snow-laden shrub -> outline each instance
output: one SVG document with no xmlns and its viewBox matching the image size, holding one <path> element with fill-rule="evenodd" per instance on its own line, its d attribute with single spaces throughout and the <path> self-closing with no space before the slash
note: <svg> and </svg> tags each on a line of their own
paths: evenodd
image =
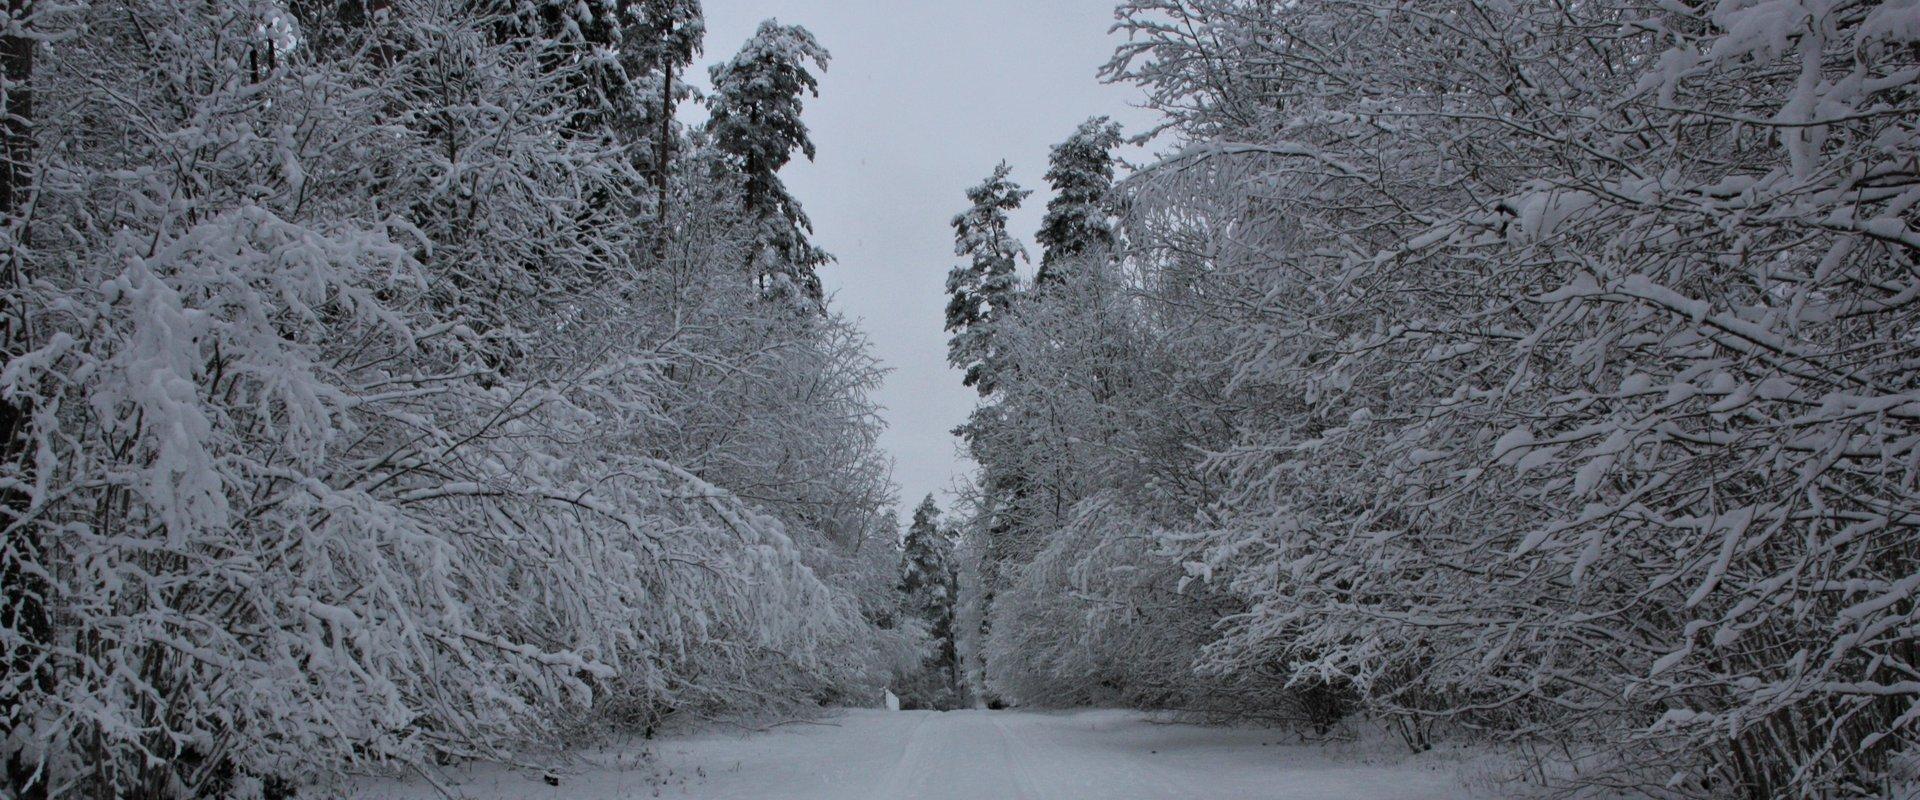
<svg viewBox="0 0 1920 800">
<path fill-rule="evenodd" d="M 1101 493 L 1075 506 L 1070 522 L 1031 563 L 1024 565 L 991 610 L 995 618 L 984 655 L 990 689 L 1021 704 L 1058 707 L 1119 705 L 1187 711 L 1213 718 L 1307 725 L 1322 731 L 1345 714 L 1345 706 L 1313 707 L 1315 686 L 1289 687 L 1282 672 L 1209 674 L 1197 669 L 1203 646 L 1215 638 L 1215 623 L 1236 611 L 1234 599 L 1199 582 L 1165 549 L 1165 531 L 1129 509 L 1115 494 Z"/>
<path fill-rule="evenodd" d="M 1113 74 L 1146 85 L 1187 146 L 1130 185 L 1135 205 L 1195 217 L 1221 325 L 1236 338 L 1237 443 L 1212 459 L 1225 488 L 1219 525 L 1187 543 L 1186 559 L 1251 605 L 1207 651 L 1210 670 L 1253 671 L 1281 661 L 1298 677 L 1350 680 L 1377 712 L 1458 720 L 1523 737 L 1556 738 L 1583 768 L 1573 780 L 1678 796 L 1864 795 L 1888 791 L 1891 755 L 1914 745 L 1920 552 L 1916 547 L 1914 270 L 1920 117 L 1913 104 L 1920 11 L 1912 2 L 1327 2 L 1279 4 L 1189 0 L 1123 6 L 1131 34 Z"/>
</svg>

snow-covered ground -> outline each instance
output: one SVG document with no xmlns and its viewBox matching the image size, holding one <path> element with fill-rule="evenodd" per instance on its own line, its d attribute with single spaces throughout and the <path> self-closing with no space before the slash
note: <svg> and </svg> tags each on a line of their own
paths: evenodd
<svg viewBox="0 0 1920 800">
<path fill-rule="evenodd" d="M 1120 711 L 1045 713 L 1012 711 L 898 712 L 854 710 L 817 724 L 795 724 L 756 734 L 709 733 L 655 741 L 652 760 L 642 759 L 638 749 L 613 748 L 581 754 L 575 766 L 560 773 L 558 786 L 548 786 L 539 773 L 492 766 L 464 769 L 444 776 L 444 784 L 456 797 L 590 800 L 659 797 L 723 800 L 1409 800 L 1466 796 L 1448 771 L 1408 763 L 1370 764 L 1336 758 L 1317 745 L 1286 744 L 1294 737 L 1283 732 L 1158 723 L 1139 713 Z M 424 781 L 362 784 L 354 794 L 373 800 L 421 800 L 443 796 Z"/>
</svg>

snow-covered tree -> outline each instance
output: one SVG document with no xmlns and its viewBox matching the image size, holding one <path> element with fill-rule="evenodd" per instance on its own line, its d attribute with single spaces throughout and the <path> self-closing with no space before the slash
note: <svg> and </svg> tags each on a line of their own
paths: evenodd
<svg viewBox="0 0 1920 800">
<path fill-rule="evenodd" d="M 953 533 L 941 523 L 939 510 L 929 494 L 916 509 L 904 540 L 898 588 L 903 613 L 924 625 L 928 635 L 928 652 L 914 673 L 902 677 L 899 694 L 907 707 L 950 709 L 958 706 L 962 700 L 962 686 L 954 626 L 957 591 L 957 569 L 954 559 Z"/>
<path fill-rule="evenodd" d="M 1103 249 L 1059 261 L 1071 265 L 1075 280 L 1053 284 L 1043 301 L 1014 303 L 990 328 L 1000 369 L 992 392 L 960 430 L 980 470 L 966 525 L 970 574 L 978 576 L 965 615 L 986 631 L 969 653 L 985 657 L 983 686 L 989 696 L 1026 703 L 1157 703 L 1191 709 L 1244 705 L 1244 690 L 1193 674 L 1204 632 L 1225 609 L 1215 593 L 1181 595 L 1181 566 L 1160 556 L 1149 531 L 1189 521 L 1214 498 L 1199 474 L 1199 448 L 1225 441 L 1214 382 L 1224 381 L 1220 336 L 1189 341 L 1195 321 L 1188 301 L 1143 284 Z"/>
<path fill-rule="evenodd" d="M 1178 705 L 1192 696 L 1230 696 L 1243 713 L 1326 725 L 1357 703 L 1423 748 L 1436 727 L 1470 727 L 1536 743 L 1533 780 L 1675 797 L 1888 795 L 1915 749 L 1914 532 L 1912 322 L 1916 134 L 1910 2 L 1693 4 L 1156 0 L 1121 5 L 1124 45 L 1108 75 L 1141 84 L 1166 120 L 1167 156 L 1106 192 L 1088 192 L 1042 234 L 1046 290 L 995 329 L 1008 368 L 963 432 L 980 471 L 974 520 L 991 622 L 985 644 L 988 686 L 1018 699 Z"/>
<path fill-rule="evenodd" d="M 25 31 L 46 42 L 30 74 L 8 72 L 8 104 L 33 89 L 32 123 L 16 152 L 31 154 L 33 202 L 6 208 L 10 349 L 0 388 L 16 416 L 0 484 L 7 491 L 1 701 L 9 796 L 262 796 L 358 769 L 500 753 L 596 717 L 647 725 L 671 708 L 726 709 L 871 696 L 884 681 L 893 641 L 867 613 L 890 596 L 893 565 L 878 525 L 892 499 L 868 391 L 880 375 L 857 332 L 830 315 L 798 326 L 736 277 L 748 230 L 733 177 L 677 168 L 672 191 L 714 201 L 674 223 L 709 234 L 680 243 L 663 269 L 639 260 L 654 241 L 629 130 L 602 123 L 600 30 L 575 29 L 612 6 L 507 7 L 436 0 L 318 4 L 221 0 L 194 4 L 37 5 Z M 734 413 L 727 436 L 702 437 L 703 413 Z M 696 273 L 734 289 L 699 293 L 681 280 Z"/>
<path fill-rule="evenodd" d="M 674 111 L 678 103 L 693 93 L 681 77 L 702 49 L 705 32 L 704 16 L 699 0 L 641 0 L 627 10 L 628 22 L 619 47 L 629 90 L 653 99 L 636 103 L 646 113 L 633 116 L 626 124 L 641 130 L 628 133 L 637 145 L 650 138 L 652 142 L 648 172 L 655 186 L 655 262 L 664 261 L 671 231 L 668 208 L 677 134 Z M 655 89 L 640 83 L 644 77 L 658 83 Z"/>
<path fill-rule="evenodd" d="M 1122 27 L 1134 35 L 1111 74 L 1144 84 L 1181 137 L 1182 149 L 1130 183 L 1130 199 L 1195 221 L 1219 327 L 1233 332 L 1237 443 L 1214 457 L 1225 490 L 1219 523 L 1176 537 L 1196 576 L 1229 587 L 1251 605 L 1209 650 L 1208 670 L 1238 675 L 1283 663 L 1296 679 L 1348 681 L 1374 710 L 1419 727 L 1444 719 L 1555 742 L 1573 780 L 1689 796 L 1831 796 L 1886 792 L 1895 752 L 1913 749 L 1913 529 L 1900 521 L 1917 496 L 1905 460 L 1912 396 L 1910 316 L 1914 134 L 1912 4 L 1341 2 L 1278 4 L 1188 0 L 1124 5 Z"/>
<path fill-rule="evenodd" d="M 1036 286 L 1045 286 L 1065 279 L 1069 261 L 1091 252 L 1103 255 L 1111 251 L 1114 241 L 1110 195 L 1115 173 L 1113 151 L 1121 141 L 1119 125 L 1104 116 L 1090 119 L 1080 125 L 1068 139 L 1054 146 L 1049 157 L 1049 168 L 1045 176 L 1053 192 L 1036 239 L 1042 247 L 1041 266 L 1035 281 Z"/>
<path fill-rule="evenodd" d="M 976 389 L 985 400 L 961 430 L 978 463 L 988 467 L 981 477 L 982 502 L 978 504 L 979 516 L 971 523 L 978 546 L 973 551 L 982 561 L 972 566 L 982 581 L 969 617 L 978 621 L 975 629 L 983 640 L 988 628 L 994 595 L 1002 581 L 999 565 L 1007 558 L 1007 547 L 1020 536 L 1015 510 L 1028 494 L 1029 482 L 1017 467 L 1008 469 L 1011 459 L 981 459 L 985 447 L 1004 426 L 995 423 L 1006 418 L 999 398 L 992 397 L 1010 363 L 1016 306 L 1022 294 L 1016 265 L 1026 257 L 1024 246 L 1007 230 L 1008 216 L 1030 193 L 1009 179 L 1011 168 L 1002 161 L 982 183 L 966 191 L 972 205 L 950 221 L 955 233 L 955 252 L 969 261 L 950 270 L 946 284 L 948 296 L 944 325 L 949 334 L 948 363 L 964 371 L 963 383 Z"/>
<path fill-rule="evenodd" d="M 771 19 L 763 21 L 754 35 L 730 61 L 711 68 L 713 93 L 709 100 L 711 115 L 707 127 L 714 147 L 729 157 L 743 184 L 744 212 L 758 227 L 748 256 L 754 282 L 773 298 L 818 307 L 823 291 L 815 270 L 830 258 L 807 239 L 812 223 L 777 174 L 797 150 L 811 160 L 816 151 L 801 116 L 804 97 L 818 92 L 818 81 L 809 66 L 825 69 L 830 55 L 804 27 L 783 25 Z"/>
<path fill-rule="evenodd" d="M 1016 263 L 1026 257 L 1025 248 L 1007 231 L 1008 217 L 1030 193 L 1009 180 L 1010 168 L 1003 160 L 986 180 L 966 192 L 972 205 L 950 222 L 955 232 L 955 253 L 969 261 L 950 270 L 946 283 L 947 300 L 945 330 L 949 333 L 948 362 L 966 373 L 963 382 L 984 396 L 992 394 L 998 369 L 993 321 L 1010 313 L 1020 291 Z"/>
<path fill-rule="evenodd" d="M 0 471 L 14 479 L 0 486 L 0 516 L 6 530 L 0 537 L 0 637 L 6 655 L 0 658 L 0 718 L 14 731 L 31 715 L 33 697 L 51 691 L 56 675 L 38 654 L 52 645 L 54 634 L 47 604 L 49 588 L 42 566 L 46 557 L 46 536 L 37 528 L 16 524 L 29 512 L 34 500 L 27 488 L 35 474 L 30 429 L 33 410 L 30 399 L 16 394 L 0 396 Z M 37 277 L 28 249 L 32 228 L 29 199 L 35 189 L 35 64 L 43 31 L 58 25 L 42 4 L 9 0 L 0 19 L 0 247 L 5 263 L 0 269 L 0 375 L 33 346 L 32 331 L 26 327 L 25 286 Z M 24 800 L 48 797 L 46 782 L 35 780 L 36 759 L 21 747 L 7 746 L 0 753 L 0 784 Z"/>
</svg>

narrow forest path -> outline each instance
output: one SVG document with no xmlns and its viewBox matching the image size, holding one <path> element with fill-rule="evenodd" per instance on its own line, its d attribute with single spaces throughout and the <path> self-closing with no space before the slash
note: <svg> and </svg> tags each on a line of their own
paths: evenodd
<svg viewBox="0 0 1920 800">
<path fill-rule="evenodd" d="M 591 800 L 659 797 L 698 800 L 1411 800 L 1465 796 L 1447 773 L 1408 765 L 1382 766 L 1337 761 L 1316 745 L 1282 744 L 1293 737 L 1282 732 L 1154 723 L 1140 713 L 1121 711 L 1046 713 L 1014 711 L 894 712 L 854 710 L 819 724 L 798 724 L 756 734 L 712 733 L 672 738 L 654 743 L 664 783 L 654 783 L 630 753 L 590 753 L 553 788 L 524 773 L 494 768 L 463 772 L 449 788 L 459 797 Z M 361 796 L 411 800 L 415 795 L 389 785 Z"/>
</svg>

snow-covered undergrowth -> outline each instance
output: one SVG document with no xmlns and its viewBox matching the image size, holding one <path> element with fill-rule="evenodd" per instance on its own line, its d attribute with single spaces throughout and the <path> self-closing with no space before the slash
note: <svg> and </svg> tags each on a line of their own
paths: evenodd
<svg viewBox="0 0 1920 800">
<path fill-rule="evenodd" d="M 892 535 L 869 390 L 879 375 L 858 334 L 832 315 L 763 292 L 768 217 L 747 203 L 741 161 L 655 119 L 638 90 L 691 52 L 673 43 L 699 15 L 670 2 L 649 5 L 655 27 L 609 19 L 611 5 L 558 5 L 524 16 L 519 5 L 412 0 L 366 3 L 30 3 L 8 29 L 8 46 L 38 47 L 30 83 L 9 72 L 9 109 L 32 123 L 31 170 L 6 173 L 4 554 L 4 794 L 23 796 L 271 796 L 342 771 L 506 754 L 592 719 L 644 727 L 670 711 L 810 704 L 875 692 L 903 637 L 875 630 L 865 612 L 894 565 L 857 554 L 866 538 Z M 649 176 L 636 160 L 661 129 L 688 155 Z M 600 58 L 625 35 L 624 61 Z M 776 497 L 740 492 L 778 484 Z"/>
</svg>

